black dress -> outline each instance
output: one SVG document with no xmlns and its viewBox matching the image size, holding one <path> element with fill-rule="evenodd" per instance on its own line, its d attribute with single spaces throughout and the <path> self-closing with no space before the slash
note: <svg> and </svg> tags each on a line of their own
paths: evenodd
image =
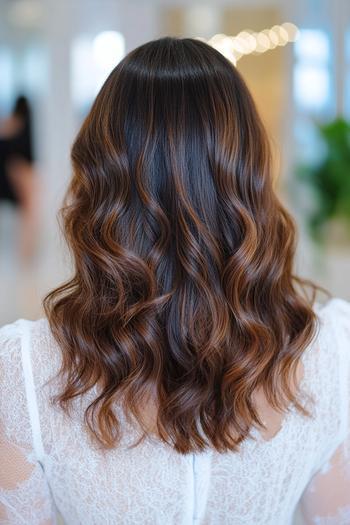
<svg viewBox="0 0 350 525">
<path fill-rule="evenodd" d="M 0 201 L 3 200 L 8 201 L 14 204 L 19 204 L 18 198 L 7 174 L 6 163 L 12 159 L 23 159 L 31 163 L 33 159 L 30 128 L 28 124 L 25 124 L 21 130 L 14 136 L 10 138 L 0 138 Z"/>
</svg>

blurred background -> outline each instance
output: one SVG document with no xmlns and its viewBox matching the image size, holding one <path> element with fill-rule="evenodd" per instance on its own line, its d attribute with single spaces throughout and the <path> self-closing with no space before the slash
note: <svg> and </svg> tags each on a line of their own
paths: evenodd
<svg viewBox="0 0 350 525">
<path fill-rule="evenodd" d="M 22 317 L 36 319 L 42 315 L 41 300 L 46 292 L 70 274 L 70 261 L 60 234 L 56 216 L 70 175 L 69 153 L 73 139 L 96 94 L 110 71 L 127 52 L 141 43 L 165 35 L 200 37 L 216 47 L 235 63 L 251 90 L 266 126 L 273 146 L 275 179 L 279 194 L 296 219 L 299 230 L 297 270 L 303 276 L 310 277 L 323 285 L 334 294 L 350 300 L 350 134 L 348 120 L 350 116 L 350 2 L 346 0 L 217 0 L 202 2 L 179 0 L 147 1 L 123 0 L 0 0 L 0 325 Z"/>
</svg>

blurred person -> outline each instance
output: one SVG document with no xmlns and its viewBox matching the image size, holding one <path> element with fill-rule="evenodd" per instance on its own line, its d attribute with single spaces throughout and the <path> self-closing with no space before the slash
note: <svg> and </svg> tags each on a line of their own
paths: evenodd
<svg viewBox="0 0 350 525">
<path fill-rule="evenodd" d="M 16 100 L 11 115 L 0 123 L 0 200 L 7 200 L 19 208 L 20 221 L 19 248 L 20 257 L 24 261 L 30 260 L 34 252 L 36 244 L 36 237 L 38 204 L 37 200 L 38 194 L 38 182 L 34 167 L 32 140 L 31 111 L 27 98 L 21 94 Z"/>
<path fill-rule="evenodd" d="M 250 94 L 240 74 L 224 56 L 201 40 L 165 38 L 144 44 L 127 55 L 108 76 L 72 147 L 73 176 L 62 209 L 64 232 L 74 259 L 74 275 L 44 298 L 45 317 L 36 321 L 18 320 L 0 330 L 0 389 L 1 449 L 0 508 L 3 524 L 54 524 L 57 508 L 67 524 L 208 524 L 291 525 L 296 507 L 301 507 L 305 524 L 350 524 L 350 303 L 334 297 L 322 305 L 314 298 L 318 287 L 294 276 L 295 224 L 273 191 L 268 139 Z"/>
</svg>

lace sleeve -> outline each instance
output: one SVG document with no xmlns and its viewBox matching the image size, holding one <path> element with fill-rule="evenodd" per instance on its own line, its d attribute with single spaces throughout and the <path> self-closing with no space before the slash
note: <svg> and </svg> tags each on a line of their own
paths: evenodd
<svg viewBox="0 0 350 525">
<path fill-rule="evenodd" d="M 21 355 L 21 321 L 0 328 L 0 473 L 0 523 L 5 525 L 51 525 L 56 523 L 55 512 L 48 485 L 41 465 L 34 452 L 32 444 L 32 434 L 23 375 Z"/>
<path fill-rule="evenodd" d="M 350 395 L 350 303 L 340 300 L 333 300 L 334 307 L 334 343 L 339 347 L 339 384 L 342 394 L 340 436 L 339 442 L 329 452 L 323 459 L 322 463 L 306 488 L 301 501 L 301 509 L 305 525 L 350 525 Z"/>
</svg>

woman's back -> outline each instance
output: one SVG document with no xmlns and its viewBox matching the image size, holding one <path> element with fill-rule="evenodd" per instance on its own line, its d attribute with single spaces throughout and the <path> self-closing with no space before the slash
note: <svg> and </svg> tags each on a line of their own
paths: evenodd
<svg viewBox="0 0 350 525">
<path fill-rule="evenodd" d="M 49 399 L 60 387 L 55 381 L 45 384 L 59 369 L 61 353 L 52 335 L 46 318 L 35 322 L 20 320 L 0 330 L 0 411 L 1 423 L 6 429 L 6 441 L 2 443 L 3 455 L 9 459 L 1 477 L 0 497 L 1 523 L 34 525 L 54 522 L 52 507 L 56 504 L 67 525 L 164 524 L 211 524 L 287 525 L 292 523 L 294 511 L 301 497 L 307 524 L 350 524 L 350 460 L 350 303 L 334 298 L 323 307 L 317 307 L 319 330 L 317 338 L 304 352 L 301 386 L 306 404 L 308 394 L 314 399 L 311 417 L 306 417 L 293 408 L 284 415 L 281 428 L 267 442 L 256 428 L 242 444 L 238 452 L 219 453 L 212 448 L 200 453 L 180 454 L 157 438 L 148 436 L 134 448 L 129 448 L 141 435 L 135 423 L 126 420 L 120 407 L 118 411 L 122 422 L 122 438 L 118 448 L 102 451 L 88 436 L 83 423 L 84 408 L 98 395 L 94 389 L 74 402 L 70 419 L 65 413 L 51 405 Z M 265 419 L 269 430 L 269 413 L 265 412 Z"/>
<path fill-rule="evenodd" d="M 53 500 L 69 525 L 110 524 L 212 524 L 289 525 L 295 508 L 315 472 L 318 480 L 306 491 L 304 501 L 310 523 L 349 523 L 348 413 L 349 409 L 349 304 L 336 299 L 322 310 L 320 327 L 312 294 L 305 293 L 310 286 L 294 274 L 295 225 L 274 191 L 268 138 L 245 83 L 237 70 L 221 53 L 199 40 L 166 38 L 144 44 L 127 55 L 108 76 L 72 146 L 73 174 L 62 210 L 63 230 L 72 254 L 73 275 L 44 298 L 45 320 L 18 322 L 1 329 L 1 460 L 4 464 L 1 497 L 4 523 L 50 524 Z M 329 467 L 328 460 L 342 442 L 342 446 Z"/>
</svg>

